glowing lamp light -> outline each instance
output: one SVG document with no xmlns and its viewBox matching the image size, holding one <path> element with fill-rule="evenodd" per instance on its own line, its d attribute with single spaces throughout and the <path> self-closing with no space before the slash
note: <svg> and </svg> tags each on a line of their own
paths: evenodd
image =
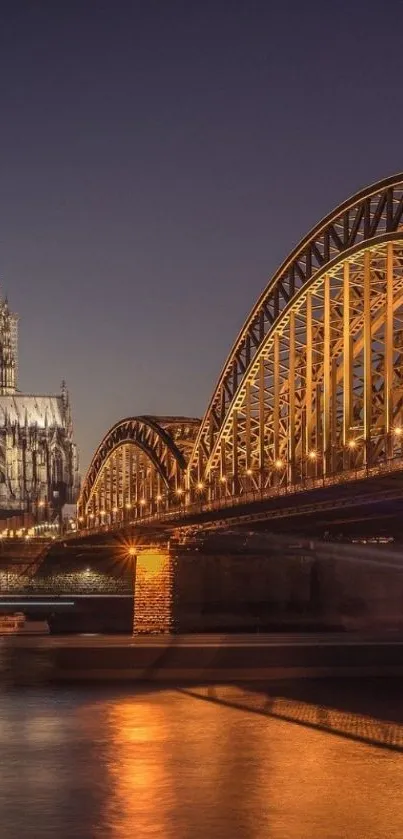
<svg viewBox="0 0 403 839">
<path fill-rule="evenodd" d="M 45 501 L 41 500 L 40 502 L 39 500 L 38 506 L 42 508 L 45 506 Z"/>
<path fill-rule="evenodd" d="M 176 491 L 176 494 L 179 496 L 183 495 L 184 490 L 182 489 L 184 488 L 178 487 Z"/>
<path fill-rule="evenodd" d="M 116 514 L 118 512 L 118 508 L 115 506 L 113 509 L 113 513 Z"/>
<path fill-rule="evenodd" d="M 403 432 L 403 430 L 400 426 L 396 426 L 394 429 L 394 434 L 397 436 L 401 436 Z"/>
<path fill-rule="evenodd" d="M 356 441 L 354 439 L 350 439 L 348 443 L 348 447 L 351 449 L 354 449 L 356 446 Z"/>
<path fill-rule="evenodd" d="M 146 504 L 146 500 L 143 498 L 141 499 L 140 500 L 140 505 L 143 506 Z"/>
<path fill-rule="evenodd" d="M 204 485 L 203 482 L 199 481 L 197 484 L 197 488 L 198 490 L 202 490 L 204 489 Z"/>
<path fill-rule="evenodd" d="M 227 479 L 225 475 L 223 475 L 220 477 L 220 481 L 223 483 L 226 483 Z"/>
<path fill-rule="evenodd" d="M 134 546 L 130 546 L 128 549 L 128 554 L 130 557 L 134 557 L 136 554 L 136 550 Z"/>
<path fill-rule="evenodd" d="M 281 469 L 283 466 L 284 465 L 282 460 L 280 459 L 276 459 L 275 464 L 275 466 L 277 469 Z"/>
<path fill-rule="evenodd" d="M 157 502 L 160 502 L 162 499 L 162 495 L 160 494 L 159 493 L 156 497 Z"/>
<path fill-rule="evenodd" d="M 128 509 L 131 509 L 132 506 L 130 502 L 127 502 L 125 506 L 127 510 Z"/>
<path fill-rule="evenodd" d="M 312 460 L 316 460 L 317 456 L 317 452 L 313 450 L 311 450 L 308 455 L 309 459 Z"/>
<path fill-rule="evenodd" d="M 246 474 L 249 476 L 251 476 L 253 473 L 251 468 L 249 468 L 246 470 Z"/>
</svg>

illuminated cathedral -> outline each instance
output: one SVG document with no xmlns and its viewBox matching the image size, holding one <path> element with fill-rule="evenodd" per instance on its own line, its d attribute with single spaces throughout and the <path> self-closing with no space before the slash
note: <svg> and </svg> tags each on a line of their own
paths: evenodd
<svg viewBox="0 0 403 839">
<path fill-rule="evenodd" d="M 50 518 L 67 503 L 74 502 L 79 483 L 77 450 L 74 441 L 69 396 L 64 382 L 58 395 L 23 394 L 17 388 L 18 362 L 18 316 L 10 312 L 7 300 L 0 299 L 0 517 L 26 512 L 38 519 Z"/>
</svg>

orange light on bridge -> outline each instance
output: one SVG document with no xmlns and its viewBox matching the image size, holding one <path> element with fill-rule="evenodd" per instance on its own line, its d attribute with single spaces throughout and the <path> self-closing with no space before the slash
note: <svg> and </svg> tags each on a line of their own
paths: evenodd
<svg viewBox="0 0 403 839">
<path fill-rule="evenodd" d="M 145 498 L 141 498 L 140 501 L 140 505 L 143 506 L 146 504 L 146 500 Z"/>
<path fill-rule="evenodd" d="M 127 510 L 128 509 L 131 509 L 132 506 L 130 502 L 127 502 L 125 506 Z"/>
<path fill-rule="evenodd" d="M 308 454 L 309 459 L 312 460 L 312 461 L 317 459 L 317 453 L 315 450 L 311 450 Z"/>
<path fill-rule="evenodd" d="M 348 441 L 348 446 L 350 449 L 354 449 L 356 446 L 357 445 L 355 440 L 353 439 L 352 439 Z"/>
<path fill-rule="evenodd" d="M 132 557 L 136 556 L 136 549 L 134 546 L 130 546 L 127 551 L 129 557 L 134 558 Z"/>
<path fill-rule="evenodd" d="M 251 468 L 249 468 L 246 470 L 246 474 L 249 476 L 252 476 L 253 472 Z"/>
<path fill-rule="evenodd" d="M 227 479 L 225 475 L 223 475 L 220 477 L 220 481 L 223 483 L 226 483 Z"/>
<path fill-rule="evenodd" d="M 282 469 L 284 465 L 284 463 L 280 458 L 276 459 L 275 464 L 276 469 Z"/>
<path fill-rule="evenodd" d="M 159 493 L 156 497 L 156 501 L 159 502 L 162 500 L 162 495 L 160 494 Z"/>
<path fill-rule="evenodd" d="M 178 487 L 176 490 L 176 494 L 179 496 L 182 496 L 184 492 L 183 488 L 182 487 Z"/>
<path fill-rule="evenodd" d="M 204 483 L 200 481 L 197 484 L 197 489 L 201 491 L 202 490 L 204 489 Z"/>
<path fill-rule="evenodd" d="M 393 430 L 393 433 L 397 436 L 401 436 L 403 432 L 403 430 L 400 426 L 396 426 Z"/>
</svg>

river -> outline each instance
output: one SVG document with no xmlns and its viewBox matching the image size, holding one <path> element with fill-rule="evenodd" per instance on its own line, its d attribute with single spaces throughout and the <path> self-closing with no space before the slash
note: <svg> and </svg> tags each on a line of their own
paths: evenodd
<svg viewBox="0 0 403 839">
<path fill-rule="evenodd" d="M 261 694 L 229 686 L 214 690 L 201 689 L 73 688 L 29 688 L 0 692 L 0 839 L 158 839 L 351 839 L 400 839 L 403 835 L 403 753 L 265 714 Z"/>
</svg>

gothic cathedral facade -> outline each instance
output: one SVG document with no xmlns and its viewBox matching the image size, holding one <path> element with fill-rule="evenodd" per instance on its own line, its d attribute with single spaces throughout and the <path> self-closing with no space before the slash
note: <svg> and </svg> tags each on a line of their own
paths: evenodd
<svg viewBox="0 0 403 839">
<path fill-rule="evenodd" d="M 68 393 L 63 383 L 58 395 L 37 395 L 21 393 L 17 388 L 18 360 L 18 317 L 10 311 L 7 300 L 0 300 L 0 517 L 5 517 L 16 513 L 29 512 L 36 518 L 50 517 L 61 509 L 64 503 L 73 503 L 76 499 L 79 483 L 77 448 L 73 440 L 73 428 Z"/>
</svg>

